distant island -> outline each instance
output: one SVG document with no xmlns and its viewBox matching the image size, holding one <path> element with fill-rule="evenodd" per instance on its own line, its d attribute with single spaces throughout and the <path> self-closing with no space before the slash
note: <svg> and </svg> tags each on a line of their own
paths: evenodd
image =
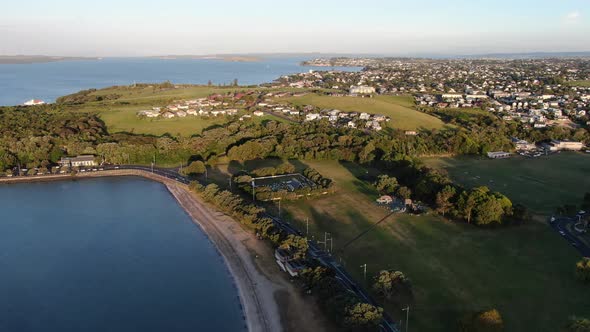
<svg viewBox="0 0 590 332">
<path fill-rule="evenodd" d="M 262 58 L 257 56 L 239 55 L 165 55 L 163 56 L 151 56 L 150 58 L 162 59 L 167 60 L 190 59 L 200 60 L 207 59 L 220 60 L 230 62 L 257 62 L 262 60 Z"/>
<path fill-rule="evenodd" d="M 87 60 L 99 60 L 102 58 L 94 57 L 79 57 L 57 56 L 33 55 L 0 55 L 0 64 L 23 64 L 42 63 L 62 61 Z"/>
</svg>

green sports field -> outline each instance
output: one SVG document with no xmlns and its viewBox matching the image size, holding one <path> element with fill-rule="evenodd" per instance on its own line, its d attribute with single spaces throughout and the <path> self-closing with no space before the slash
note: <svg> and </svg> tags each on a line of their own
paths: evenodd
<svg viewBox="0 0 590 332">
<path fill-rule="evenodd" d="M 496 191 L 506 194 L 512 201 L 524 204 L 535 212 L 546 214 L 553 213 L 556 207 L 566 204 L 579 205 L 585 192 L 590 192 L 590 154 L 570 152 L 565 152 L 536 158 L 528 158 L 517 156 L 508 159 L 494 160 L 483 157 L 435 158 L 423 159 L 426 165 L 446 170 L 453 180 L 467 187 L 471 187 L 485 185 Z"/>
<path fill-rule="evenodd" d="M 287 215 L 305 232 L 305 218 L 309 218 L 310 236 L 323 240 L 323 232 L 330 232 L 334 239 L 334 253 L 356 280 L 363 282 L 362 264 L 367 264 L 369 281 L 380 269 L 395 269 L 403 271 L 411 278 L 415 296 L 411 311 L 410 327 L 415 331 L 456 331 L 456 318 L 467 311 L 496 308 L 501 312 L 506 324 L 506 331 L 558 331 L 572 314 L 590 316 L 590 288 L 576 282 L 573 273 L 574 265 L 580 256 L 570 245 L 543 223 L 534 222 L 525 226 L 491 230 L 447 221 L 435 215 L 418 216 L 398 215 L 390 218 L 386 222 L 340 252 L 341 246 L 388 213 L 374 204 L 377 194 L 371 186 L 359 179 L 375 171 L 353 164 L 330 161 L 312 162 L 300 162 L 315 168 L 324 175 L 335 179 L 338 190 L 336 194 L 316 199 L 282 204 L 283 216 Z M 387 310 L 397 319 L 404 318 L 399 305 L 388 305 Z"/>
</svg>

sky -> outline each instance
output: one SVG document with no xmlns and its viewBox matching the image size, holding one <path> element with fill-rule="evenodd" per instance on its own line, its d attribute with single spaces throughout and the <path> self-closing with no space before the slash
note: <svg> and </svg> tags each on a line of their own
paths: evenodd
<svg viewBox="0 0 590 332">
<path fill-rule="evenodd" d="M 134 56 L 180 54 L 306 53 L 310 52 L 393 55 L 457 55 L 497 53 L 590 51 L 590 0 L 498 0 L 492 1 L 468 0 L 337 0 L 303 0 L 293 1 L 271 0 L 168 0 L 164 1 L 138 0 L 103 0 L 99 1 L 67 0 L 22 0 L 18 1 L 3 1 L 0 12 L 0 55 L 32 54 L 76 56 Z"/>
</svg>

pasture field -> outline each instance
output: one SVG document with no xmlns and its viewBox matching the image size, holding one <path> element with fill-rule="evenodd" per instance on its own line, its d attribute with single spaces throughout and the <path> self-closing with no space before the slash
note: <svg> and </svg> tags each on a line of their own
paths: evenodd
<svg viewBox="0 0 590 332">
<path fill-rule="evenodd" d="M 574 152 L 564 152 L 536 158 L 527 158 L 519 156 L 514 156 L 508 159 L 494 160 L 482 157 L 432 158 L 424 158 L 424 163 L 429 166 L 446 170 L 453 180 L 468 188 L 485 185 L 508 196 L 514 202 L 523 204 L 534 212 L 547 215 L 555 211 L 556 207 L 566 204 L 579 205 L 585 192 L 590 192 L 590 154 Z"/>
<path fill-rule="evenodd" d="M 388 116 L 392 119 L 387 125 L 397 129 L 408 130 L 431 129 L 438 129 L 443 127 L 444 123 L 439 119 L 430 115 L 412 109 L 413 105 L 411 97 L 405 96 L 376 96 L 372 98 L 349 97 L 349 96 L 340 97 L 326 96 L 315 94 L 308 94 L 301 97 L 296 97 L 286 98 L 286 101 L 298 106 L 313 105 L 320 108 L 335 109 L 350 112 L 364 112 L 372 114 L 380 114 Z"/>
</svg>

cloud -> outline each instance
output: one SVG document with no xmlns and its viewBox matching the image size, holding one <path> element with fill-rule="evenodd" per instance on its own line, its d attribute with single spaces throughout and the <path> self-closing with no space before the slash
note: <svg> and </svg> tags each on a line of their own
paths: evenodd
<svg viewBox="0 0 590 332">
<path fill-rule="evenodd" d="M 564 21 L 566 23 L 577 23 L 580 21 L 581 17 L 581 13 L 578 11 L 574 11 L 572 12 L 571 12 L 566 15 L 565 14 Z"/>
</svg>

